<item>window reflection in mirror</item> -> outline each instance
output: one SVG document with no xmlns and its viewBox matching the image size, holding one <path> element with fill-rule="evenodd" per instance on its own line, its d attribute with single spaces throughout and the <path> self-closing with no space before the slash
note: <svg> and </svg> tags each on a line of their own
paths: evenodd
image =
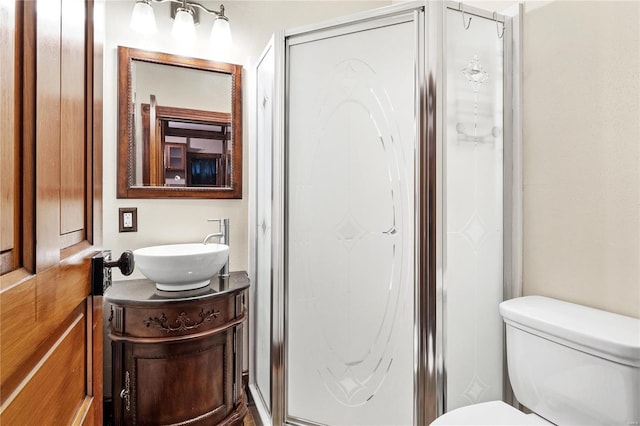
<svg viewBox="0 0 640 426">
<path fill-rule="evenodd" d="M 240 86 L 241 66 L 119 47 L 120 96 L 119 109 L 120 134 L 119 149 L 118 198 L 190 197 L 203 198 L 241 198 L 241 101 Z"/>
</svg>

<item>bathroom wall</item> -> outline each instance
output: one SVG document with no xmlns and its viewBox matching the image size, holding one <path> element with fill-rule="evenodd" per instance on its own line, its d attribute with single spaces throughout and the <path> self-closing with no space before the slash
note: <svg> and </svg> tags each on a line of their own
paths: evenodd
<svg viewBox="0 0 640 426">
<path fill-rule="evenodd" d="M 524 21 L 524 294 L 543 294 L 640 318 L 640 242 L 639 79 L 639 3 L 632 1 L 583 2 L 561 1 L 526 1 Z M 245 65 L 244 106 L 244 191 L 243 200 L 116 200 L 117 73 L 115 48 L 119 45 L 204 57 L 209 55 L 206 45 L 212 18 L 204 16 L 198 28 L 198 40 L 192 48 L 180 46 L 171 38 L 167 4 L 155 5 L 159 33 L 152 39 L 139 36 L 127 27 L 134 1 L 106 1 L 107 29 L 105 51 L 104 142 L 104 247 L 116 251 L 164 242 L 196 241 L 216 226 L 205 222 L 208 217 L 231 217 L 232 270 L 247 269 L 248 164 L 249 106 L 247 79 L 253 63 L 275 29 L 292 27 L 389 4 L 385 1 L 307 2 L 225 1 L 234 37 L 234 51 L 226 60 Z M 117 207 L 138 207 L 139 232 L 118 234 Z M 469 1 L 474 6 L 500 11 L 515 3 L 511 1 Z M 220 2 L 206 2 L 213 9 Z"/>
<path fill-rule="evenodd" d="M 524 124 L 523 133 L 524 195 L 523 294 L 545 295 L 626 315 L 640 318 L 640 122 L 640 4 L 636 1 L 528 1 L 524 2 L 523 48 L 524 74 Z M 465 3 L 490 10 L 502 11 L 517 2 L 472 0 Z"/>
<path fill-rule="evenodd" d="M 104 174 L 103 184 L 104 247 L 112 250 L 117 257 L 122 251 L 156 244 L 200 241 L 206 234 L 217 230 L 217 225 L 205 222 L 207 218 L 229 217 L 231 221 L 231 247 L 230 270 L 248 270 L 248 224 L 249 188 L 253 183 L 249 180 L 248 151 L 250 132 L 250 98 L 249 87 L 253 66 L 274 30 L 299 26 L 386 5 L 390 1 L 304 1 L 300 2 L 240 1 L 225 1 L 226 13 L 230 20 L 234 42 L 234 49 L 228 56 L 216 59 L 243 65 L 243 134 L 243 198 L 239 200 L 166 200 L 116 199 L 117 145 L 117 57 L 116 50 L 118 45 L 212 59 L 208 44 L 210 30 L 213 20 L 213 16 L 201 15 L 201 24 L 197 26 L 197 40 L 192 46 L 180 45 L 170 35 L 172 21 L 169 16 L 169 4 L 153 4 L 159 33 L 151 37 L 140 36 L 128 27 L 134 0 L 110 1 L 106 2 L 106 38 L 104 54 Z M 138 207 L 138 233 L 118 233 L 118 207 Z M 221 2 L 203 1 L 210 9 L 217 9 Z M 114 279 L 124 279 L 119 273 L 114 273 Z M 130 278 L 142 278 L 137 271 Z"/>
<path fill-rule="evenodd" d="M 525 3 L 524 40 L 524 293 L 550 296 L 640 318 L 640 78 L 640 4 L 636 1 L 597 1 L 589 2 L 553 1 L 531 9 L 532 2 Z"/>
</svg>

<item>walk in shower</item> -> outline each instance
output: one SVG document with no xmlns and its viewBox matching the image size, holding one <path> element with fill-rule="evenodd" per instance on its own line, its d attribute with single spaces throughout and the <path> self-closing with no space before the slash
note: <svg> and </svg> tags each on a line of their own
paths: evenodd
<svg viewBox="0 0 640 426">
<path fill-rule="evenodd" d="M 250 390 L 263 419 L 275 425 L 424 425 L 443 412 L 472 403 L 509 397 L 505 388 L 503 328 L 497 305 L 518 286 L 513 267 L 512 160 L 513 156 L 512 73 L 513 19 L 453 2 L 422 2 L 395 5 L 331 22 L 275 34 L 256 67 L 255 90 L 256 135 L 254 149 L 256 184 L 252 237 L 254 241 Z"/>
</svg>

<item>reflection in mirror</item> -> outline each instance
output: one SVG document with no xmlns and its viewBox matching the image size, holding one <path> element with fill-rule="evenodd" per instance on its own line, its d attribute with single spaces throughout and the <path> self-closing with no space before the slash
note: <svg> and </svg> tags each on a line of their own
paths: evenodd
<svg viewBox="0 0 640 426">
<path fill-rule="evenodd" d="M 119 131 L 118 198 L 190 197 L 197 198 L 241 198 L 241 155 L 241 66 L 119 47 Z"/>
</svg>

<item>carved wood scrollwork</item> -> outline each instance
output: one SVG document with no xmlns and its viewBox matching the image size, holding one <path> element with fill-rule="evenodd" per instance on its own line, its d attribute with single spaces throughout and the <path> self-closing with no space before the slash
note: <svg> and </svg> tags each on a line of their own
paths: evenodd
<svg viewBox="0 0 640 426">
<path fill-rule="evenodd" d="M 181 312 L 171 325 L 163 312 L 160 317 L 150 317 L 142 322 L 148 327 L 157 327 L 168 333 L 177 331 L 182 332 L 199 328 L 204 323 L 218 317 L 220 311 L 209 310 L 205 312 L 203 308 L 202 308 L 199 314 L 200 320 L 197 322 L 191 320 L 185 312 Z"/>
</svg>

